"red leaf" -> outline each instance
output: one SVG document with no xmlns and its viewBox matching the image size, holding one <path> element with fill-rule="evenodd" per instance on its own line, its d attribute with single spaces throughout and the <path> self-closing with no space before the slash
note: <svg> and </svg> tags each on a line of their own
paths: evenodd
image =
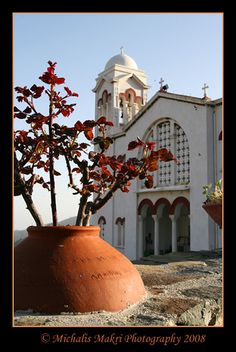
<svg viewBox="0 0 236 352">
<path fill-rule="evenodd" d="M 108 120 L 105 124 L 109 126 L 114 126 L 113 122 L 109 121 Z"/>
<path fill-rule="evenodd" d="M 72 91 L 67 87 L 64 87 L 65 90 L 70 97 L 72 95 Z"/>
<path fill-rule="evenodd" d="M 64 117 L 68 117 L 74 110 L 73 108 L 68 105 L 65 105 L 61 110 L 61 112 Z"/>
<path fill-rule="evenodd" d="M 100 181 L 101 180 L 101 176 L 95 171 L 90 171 L 89 175 L 91 179 L 94 179 L 96 181 Z"/>
<path fill-rule="evenodd" d="M 16 99 L 19 101 L 17 102 L 22 102 L 24 99 L 25 98 L 21 96 L 17 96 Z"/>
<path fill-rule="evenodd" d="M 90 185 L 86 188 L 91 192 L 95 192 L 99 190 L 99 187 L 95 184 L 91 184 L 93 185 Z"/>
<path fill-rule="evenodd" d="M 127 193 L 129 192 L 129 189 L 125 186 L 121 188 L 121 191 Z"/>
<path fill-rule="evenodd" d="M 128 145 L 128 150 L 132 150 L 139 146 L 137 142 L 135 141 L 131 141 Z"/>
<path fill-rule="evenodd" d="M 41 96 L 44 89 L 44 87 L 42 86 L 36 86 L 35 84 L 30 88 L 35 94 L 33 96 L 35 99 L 40 97 Z"/>
<path fill-rule="evenodd" d="M 54 75 L 52 73 L 46 72 L 41 76 L 38 78 L 44 82 L 44 83 L 51 84 L 53 83 L 53 79 Z"/>
<path fill-rule="evenodd" d="M 159 153 L 160 160 L 167 162 L 168 161 L 175 160 L 176 162 L 176 159 L 174 155 L 168 150 L 165 148 L 163 148 L 158 151 Z"/>
<path fill-rule="evenodd" d="M 99 125 L 102 124 L 106 124 L 107 120 L 105 116 L 100 117 L 97 121 L 98 126 Z"/>
<path fill-rule="evenodd" d="M 131 141 L 128 145 L 128 150 L 132 150 L 138 147 L 142 147 L 140 146 L 144 145 L 139 142 L 135 141 Z"/>
<path fill-rule="evenodd" d="M 65 90 L 69 96 L 74 96 L 78 97 L 79 96 L 78 93 L 72 92 L 68 87 L 64 87 Z"/>
<path fill-rule="evenodd" d="M 73 167 L 72 172 L 75 172 L 80 173 L 81 172 L 80 168 L 74 168 Z"/>
<path fill-rule="evenodd" d="M 27 115 L 22 112 L 18 113 L 13 116 L 20 119 L 22 119 L 26 118 Z"/>
<path fill-rule="evenodd" d="M 90 128 L 89 130 L 85 130 L 84 133 L 85 137 L 89 140 L 92 140 L 93 138 L 93 132 Z"/>
<path fill-rule="evenodd" d="M 31 113 L 32 109 L 29 107 L 25 107 L 27 108 L 23 111 L 26 115 L 27 114 Z"/>
<path fill-rule="evenodd" d="M 85 149 L 90 145 L 87 143 L 82 143 L 78 146 L 80 146 L 80 148 Z"/>
<path fill-rule="evenodd" d="M 42 187 L 43 185 L 43 189 L 44 188 L 48 189 L 50 192 L 50 189 L 47 183 L 43 183 Z"/>
<path fill-rule="evenodd" d="M 32 173 L 33 169 L 32 167 L 28 166 L 26 167 L 24 167 L 21 171 L 22 174 L 26 174 L 27 175 Z"/>
<path fill-rule="evenodd" d="M 150 175 L 149 174 L 146 178 L 145 185 L 148 189 L 152 188 L 153 186 L 153 177 Z"/>
<path fill-rule="evenodd" d="M 105 167 L 102 167 L 102 171 L 104 175 L 105 174 L 107 176 L 112 176 L 111 172 Z"/>
<path fill-rule="evenodd" d="M 58 78 L 55 74 L 55 79 L 54 80 L 55 84 L 59 84 L 57 85 L 62 84 L 66 81 L 65 80 L 64 78 Z"/>
<path fill-rule="evenodd" d="M 156 143 L 151 141 L 152 142 L 147 142 L 147 144 L 146 144 L 148 149 L 151 150 L 153 150 L 155 146 Z"/>
<path fill-rule="evenodd" d="M 103 153 L 100 157 L 99 164 L 100 166 L 105 165 L 107 165 L 108 161 L 105 155 Z"/>
<path fill-rule="evenodd" d="M 79 158 L 81 155 L 80 151 L 76 150 L 77 151 L 73 151 L 73 155 L 77 155 Z"/>
<path fill-rule="evenodd" d="M 43 161 L 39 161 L 37 164 L 37 168 L 40 168 L 45 166 L 45 162 Z"/>
<path fill-rule="evenodd" d="M 53 74 L 55 70 L 55 65 L 56 67 L 57 62 L 51 63 L 53 62 L 49 60 L 48 62 L 49 66 L 47 69 L 48 72 Z"/>
<path fill-rule="evenodd" d="M 60 176 L 61 174 L 61 173 L 55 170 L 54 171 L 54 175 L 56 176 Z"/>
<path fill-rule="evenodd" d="M 96 122 L 93 120 L 87 120 L 83 122 L 83 125 L 86 127 L 92 128 L 96 126 Z"/>
<path fill-rule="evenodd" d="M 121 171 L 122 164 L 119 162 L 115 160 L 114 160 L 109 163 L 109 164 L 111 168 L 115 171 L 117 171 L 115 170 Z"/>
<path fill-rule="evenodd" d="M 158 169 L 157 160 L 151 160 L 148 164 L 148 169 L 147 167 L 148 171 L 152 172 L 157 170 Z"/>
<path fill-rule="evenodd" d="M 74 126 L 78 131 L 83 131 L 84 129 L 84 127 L 82 123 L 83 122 L 77 121 Z"/>
</svg>

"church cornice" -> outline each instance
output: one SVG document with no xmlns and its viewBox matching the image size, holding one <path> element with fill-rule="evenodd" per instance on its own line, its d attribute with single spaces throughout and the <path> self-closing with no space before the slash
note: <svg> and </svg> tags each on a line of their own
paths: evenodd
<svg viewBox="0 0 236 352">
<path fill-rule="evenodd" d="M 100 87 L 101 87 L 102 83 L 106 81 L 106 78 L 102 76 L 103 77 L 99 77 L 97 80 L 96 86 L 92 89 L 92 90 L 95 94 Z"/>
<path fill-rule="evenodd" d="M 112 83 L 120 81 L 124 79 L 127 79 L 132 78 L 140 85 L 145 89 L 149 89 L 150 87 L 150 86 L 144 83 L 136 74 L 132 73 L 126 73 L 118 76 L 112 77 L 114 78 L 109 78 L 105 75 L 102 75 L 97 78 L 97 82 L 95 87 L 92 90 L 95 94 L 100 87 L 101 87 L 102 83 L 106 81 L 110 83 Z"/>
<path fill-rule="evenodd" d="M 137 81 L 137 84 L 138 82 L 141 86 L 142 84 L 142 87 L 146 89 L 150 88 L 150 86 L 145 84 L 145 83 L 140 80 L 139 77 L 138 77 L 134 74 L 130 77 Z"/>
<path fill-rule="evenodd" d="M 206 101 L 201 98 L 193 97 L 189 96 L 170 93 L 165 92 L 163 93 L 159 91 L 142 107 L 142 108 L 134 117 L 132 120 L 125 125 L 123 130 L 125 134 L 135 122 L 149 109 L 150 109 L 153 104 L 159 99 L 166 99 L 178 101 L 191 104 L 200 105 L 204 106 L 205 105 L 215 105 L 215 102 L 218 101 L 218 104 L 222 103 L 222 99 L 218 99 L 214 101 Z"/>
</svg>

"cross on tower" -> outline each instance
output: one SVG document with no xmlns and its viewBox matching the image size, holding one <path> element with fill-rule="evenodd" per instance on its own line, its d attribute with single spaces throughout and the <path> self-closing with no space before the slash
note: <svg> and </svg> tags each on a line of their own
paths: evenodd
<svg viewBox="0 0 236 352">
<path fill-rule="evenodd" d="M 121 46 L 120 51 L 121 55 L 124 55 L 124 48 L 125 47 Z"/>
<path fill-rule="evenodd" d="M 205 84 L 207 83 L 204 83 L 204 87 L 203 85 L 202 90 L 204 90 L 204 98 L 208 97 L 207 96 L 206 92 L 207 88 L 208 88 L 210 87 Z"/>
<path fill-rule="evenodd" d="M 160 88 L 161 90 L 163 86 L 162 83 L 164 82 L 163 78 L 160 78 L 159 85 L 160 83 Z"/>
</svg>

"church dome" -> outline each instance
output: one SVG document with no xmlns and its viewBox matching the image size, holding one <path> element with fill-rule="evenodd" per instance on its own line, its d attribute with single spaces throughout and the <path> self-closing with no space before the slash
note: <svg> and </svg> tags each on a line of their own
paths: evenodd
<svg viewBox="0 0 236 352">
<path fill-rule="evenodd" d="M 121 65 L 134 69 L 138 70 L 138 67 L 135 61 L 129 56 L 125 54 L 124 55 L 123 49 L 121 49 L 121 53 L 112 57 L 106 64 L 105 66 L 105 70 L 115 65 L 116 64 Z"/>
</svg>

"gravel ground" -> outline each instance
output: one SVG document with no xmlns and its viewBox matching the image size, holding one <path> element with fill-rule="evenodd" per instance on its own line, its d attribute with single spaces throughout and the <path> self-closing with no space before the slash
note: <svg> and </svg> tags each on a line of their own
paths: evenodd
<svg viewBox="0 0 236 352">
<path fill-rule="evenodd" d="M 113 313 L 103 311 L 99 312 L 71 314 L 65 313 L 58 315 L 42 315 L 29 312 L 15 312 L 14 326 L 45 326 L 64 327 L 75 326 L 80 327 L 85 326 L 89 327 L 114 326 L 222 326 L 223 322 L 222 315 L 222 265 L 221 254 L 213 256 L 207 255 L 199 257 L 199 255 L 191 258 L 186 256 L 178 260 L 170 257 L 165 260 L 163 255 L 161 264 L 160 257 L 151 257 L 149 261 L 138 262 L 134 263 L 141 275 L 147 292 L 145 297 L 137 304 L 133 305 L 122 311 Z"/>
</svg>

